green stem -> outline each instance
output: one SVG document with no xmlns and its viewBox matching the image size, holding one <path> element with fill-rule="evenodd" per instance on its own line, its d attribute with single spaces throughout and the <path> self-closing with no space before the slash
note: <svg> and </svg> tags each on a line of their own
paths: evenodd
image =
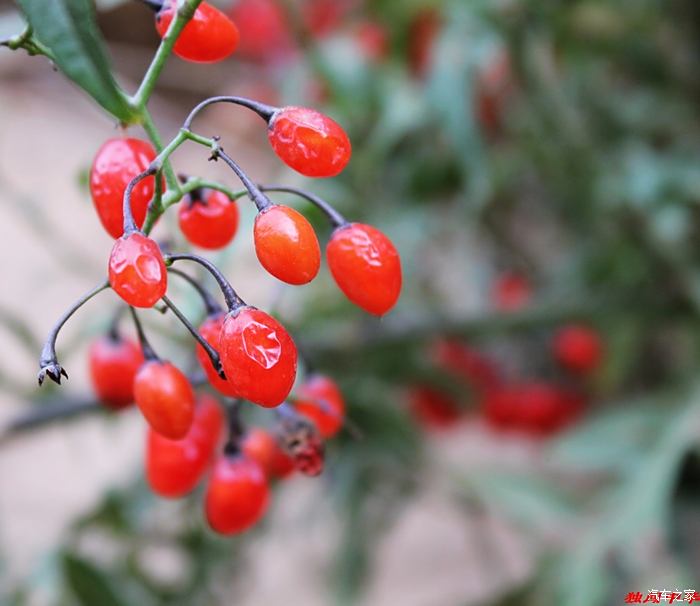
<svg viewBox="0 0 700 606">
<path fill-rule="evenodd" d="M 164 146 L 162 140 L 150 113 L 146 108 L 142 109 L 142 126 L 159 154 L 164 151 Z M 179 182 L 173 169 L 166 157 L 163 161 L 162 171 L 165 177 L 167 185 L 169 190 L 175 189 L 179 189 Z M 167 155 L 169 156 L 174 149 Z"/>
</svg>

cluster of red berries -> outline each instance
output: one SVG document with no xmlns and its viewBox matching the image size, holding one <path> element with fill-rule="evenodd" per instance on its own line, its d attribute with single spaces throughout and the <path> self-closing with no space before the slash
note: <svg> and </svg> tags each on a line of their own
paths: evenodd
<svg viewBox="0 0 700 606">
<path fill-rule="evenodd" d="M 115 239 L 108 263 L 108 281 L 82 298 L 61 318 L 49 336 L 40 359 L 39 384 L 47 376 L 58 383 L 66 373 L 57 360 L 55 345 L 60 328 L 81 305 L 108 286 L 128 305 L 140 342 L 121 337 L 115 322 L 109 333 L 92 344 L 89 354 L 90 373 L 96 394 L 109 408 L 121 409 L 135 402 L 149 426 L 146 456 L 147 478 L 156 494 L 178 498 L 192 491 L 212 465 L 205 496 L 206 517 L 213 529 L 226 535 L 248 529 L 265 512 L 270 478 L 287 476 L 295 469 L 313 477 L 323 470 L 323 441 L 335 435 L 343 425 L 345 406 L 342 395 L 332 378 L 312 373 L 291 394 L 297 379 L 298 351 L 292 338 L 279 322 L 264 311 L 246 304 L 215 265 L 202 256 L 188 253 L 164 253 L 147 231 L 166 208 L 162 200 L 180 201 L 179 226 L 186 239 L 196 247 L 212 250 L 228 246 L 238 230 L 239 211 L 229 189 L 215 184 L 205 189 L 185 178 L 184 183 L 169 184 L 161 173 L 170 153 L 188 138 L 201 142 L 204 138 L 190 131 L 196 113 L 214 102 L 234 103 L 254 111 L 266 121 L 269 141 L 276 155 L 291 168 L 308 177 L 331 177 L 341 173 L 351 158 L 351 144 L 343 129 L 332 119 L 312 109 L 300 107 L 272 107 L 239 97 L 216 97 L 200 103 L 187 118 L 177 138 L 159 153 L 147 142 L 133 138 L 109 139 L 97 152 L 90 173 L 90 191 L 98 217 L 107 232 Z M 207 140 L 212 160 L 222 160 L 235 172 L 258 211 L 254 226 L 254 245 L 259 262 L 269 273 L 287 284 L 304 285 L 317 277 L 322 254 L 316 233 L 306 218 L 295 209 L 271 202 L 265 192 L 292 192 L 322 209 L 334 228 L 325 251 L 331 273 L 346 298 L 373 315 L 385 315 L 398 301 L 402 281 L 399 255 L 388 237 L 370 225 L 349 222 L 321 198 L 294 188 L 257 186 L 215 140 Z M 203 380 L 218 397 L 196 392 L 192 380 L 173 364 L 158 357 L 148 341 L 135 308 L 150 308 L 162 302 L 188 329 L 198 343 L 194 350 L 205 375 Z M 235 50 L 240 34 L 228 16 L 203 1 L 174 42 L 174 52 L 184 59 L 202 62 L 219 61 Z M 207 314 L 198 331 L 167 296 L 170 273 L 187 280 L 203 298 Z M 254 428 L 244 431 L 238 409 L 243 401 L 275 410 L 277 421 L 273 429 Z M 215 278 L 228 308 L 224 309 L 201 284 L 172 265 L 179 261 L 193 261 L 204 267 Z M 148 3 L 157 8 L 156 27 L 163 37 L 170 35 L 177 4 L 171 0 Z M 224 407 L 228 414 L 228 439 L 224 435 Z"/>
</svg>

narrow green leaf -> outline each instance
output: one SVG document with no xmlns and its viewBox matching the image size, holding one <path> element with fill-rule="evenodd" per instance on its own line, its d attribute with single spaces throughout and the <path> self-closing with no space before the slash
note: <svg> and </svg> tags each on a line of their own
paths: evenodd
<svg viewBox="0 0 700 606">
<path fill-rule="evenodd" d="M 81 606 L 127 606 L 126 602 L 119 597 L 106 575 L 100 570 L 83 559 L 68 553 L 63 556 L 63 569 L 67 585 Z"/>
<path fill-rule="evenodd" d="M 133 118 L 133 113 L 112 74 L 108 56 L 95 22 L 94 9 L 91 0 L 53 0 L 49 2 L 42 0 L 17 0 L 21 7 L 38 40 L 46 46 L 52 53 L 59 69 L 92 97 L 105 109 L 121 121 L 128 122 Z"/>
</svg>

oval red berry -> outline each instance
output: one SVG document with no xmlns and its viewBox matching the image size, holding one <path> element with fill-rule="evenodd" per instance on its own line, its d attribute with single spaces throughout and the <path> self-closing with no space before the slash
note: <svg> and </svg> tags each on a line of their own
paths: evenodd
<svg viewBox="0 0 700 606">
<path fill-rule="evenodd" d="M 185 26 L 179 36 L 173 48 L 173 52 L 181 58 L 192 62 L 207 63 L 216 62 L 224 59 L 233 53 L 238 45 L 239 33 L 234 22 L 218 9 L 207 2 L 202 2 L 196 10 L 194 16 Z M 156 16 L 156 28 L 161 38 L 165 36 L 176 11 L 176 3 L 172 0 L 167 0 Z"/>
<path fill-rule="evenodd" d="M 150 143 L 135 138 L 115 138 L 106 141 L 98 151 L 91 167 L 89 184 L 92 200 L 99 218 L 104 228 L 112 237 L 117 238 L 123 234 L 123 196 L 128 183 L 145 170 L 156 157 L 156 153 Z M 148 204 L 153 196 L 155 183 L 154 177 L 147 177 L 139 182 L 132 191 L 131 202 L 132 213 L 137 226 L 142 227 L 146 215 Z"/>
<path fill-rule="evenodd" d="M 105 336 L 98 339 L 91 344 L 88 354 L 89 371 L 93 388 L 100 401 L 110 408 L 119 409 L 129 405 L 134 401 L 133 384 L 135 375 L 144 361 L 143 353 L 139 344 L 132 340 L 118 337 Z"/>
<path fill-rule="evenodd" d="M 275 439 L 268 431 L 260 428 L 253 428 L 246 435 L 241 446 L 242 451 L 245 456 L 258 462 L 262 467 L 269 478 L 275 477 L 280 478 L 286 477 L 294 471 L 295 467 L 294 462 L 291 457 L 284 452 Z"/>
<path fill-rule="evenodd" d="M 334 232 L 327 246 L 327 261 L 332 274 L 336 282 L 348 299 L 371 314 L 381 316 L 393 308 L 399 297 L 402 284 L 402 275 L 399 255 L 391 241 L 381 232 L 372 226 L 356 223 L 337 228 Z"/>
<path fill-rule="evenodd" d="M 570 325 L 562 328 L 555 335 L 553 341 L 553 348 L 554 356 L 558 363 L 566 369 L 576 373 L 587 374 L 593 371 L 600 365 L 603 354 L 603 345 L 601 337 L 598 332 L 586 326 L 580 325 Z"/>
<path fill-rule="evenodd" d="M 195 398 L 190 382 L 180 370 L 170 363 L 158 360 L 151 360 L 144 363 L 138 372 L 134 381 L 134 395 L 136 403 L 152 429 L 165 437 L 175 440 L 181 439 L 186 436 L 193 422 Z"/>
<path fill-rule="evenodd" d="M 313 375 L 304 382 L 298 389 L 298 398 L 295 404 L 296 410 L 315 424 L 321 436 L 327 439 L 335 435 L 342 428 L 345 412 L 345 405 L 342 394 L 334 380 L 322 375 Z"/>
<path fill-rule="evenodd" d="M 282 403 L 290 392 L 296 377 L 297 353 L 295 344 L 283 326 L 266 313 L 251 307 L 243 307 L 227 315 L 220 335 L 219 348 L 225 374 L 239 396 L 265 407 L 274 407 Z"/>
<path fill-rule="evenodd" d="M 204 371 L 210 384 L 219 392 L 224 395 L 235 398 L 239 397 L 232 383 L 228 379 L 222 379 L 216 371 L 208 355 L 202 346 L 197 343 L 196 354 L 200 365 Z M 221 331 L 224 323 L 225 315 L 222 311 L 222 313 L 211 316 L 206 319 L 199 328 L 198 331 L 204 340 L 212 347 L 216 350 L 218 350 Z"/>
<path fill-rule="evenodd" d="M 256 253 L 260 262 L 268 272 L 283 282 L 296 285 L 306 284 L 315 278 L 320 268 L 320 248 L 317 237 L 311 225 L 302 214 L 287 206 L 274 205 L 259 213 L 256 218 L 254 228 L 254 240 Z"/>
<path fill-rule="evenodd" d="M 255 461 L 242 456 L 228 457 L 223 455 L 216 463 L 210 478 L 205 497 L 205 509 L 207 521 L 212 529 L 220 534 L 229 535 L 242 532 L 253 526 L 265 513 L 269 499 L 269 488 L 263 468 Z"/>
<path fill-rule="evenodd" d="M 109 282 L 114 291 L 127 303 L 135 307 L 152 307 L 159 299 L 165 295 L 167 288 L 167 272 L 162 254 L 156 242 L 139 232 L 120 237 L 114 244 L 109 260 Z"/>
<path fill-rule="evenodd" d="M 285 164 L 304 175 L 312 177 L 329 177 L 337 175 L 345 168 L 351 157 L 351 144 L 345 132 L 334 120 L 312 109 L 299 107 L 285 107 L 277 111 L 271 119 L 268 131 L 268 137 L 275 152 Z"/>
<path fill-rule="evenodd" d="M 222 248 L 229 244 L 237 232 L 239 221 L 239 212 L 236 203 L 221 192 L 213 190 L 204 194 L 204 200 L 183 201 L 180 206 L 178 217 L 180 229 L 190 243 L 201 248 L 213 250 Z"/>
</svg>

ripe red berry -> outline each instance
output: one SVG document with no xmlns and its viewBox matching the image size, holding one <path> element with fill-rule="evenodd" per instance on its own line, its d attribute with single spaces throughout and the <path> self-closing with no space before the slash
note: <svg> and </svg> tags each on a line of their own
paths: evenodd
<svg viewBox="0 0 700 606">
<path fill-rule="evenodd" d="M 262 467 L 269 478 L 275 477 L 282 478 L 286 477 L 292 473 L 295 468 L 294 461 L 282 450 L 274 437 L 266 430 L 259 428 L 254 428 L 247 433 L 241 445 L 241 449 L 244 455 L 249 458 L 258 462 Z"/>
<path fill-rule="evenodd" d="M 202 346 L 198 344 L 196 350 L 196 354 L 199 362 L 204 371 L 210 384 L 219 392 L 224 395 L 235 398 L 239 397 L 232 383 L 228 379 L 222 379 L 216 371 L 208 355 Z M 203 322 L 198 331 L 205 341 L 218 352 L 219 343 L 221 331 L 224 323 L 225 315 L 222 311 L 222 313 L 210 316 Z"/>
<path fill-rule="evenodd" d="M 504 106 L 512 88 L 512 72 L 509 57 L 505 52 L 499 52 L 479 75 L 476 88 L 476 116 L 483 129 L 490 135 L 496 135 L 501 128 L 503 123 Z"/>
<path fill-rule="evenodd" d="M 117 238 L 123 234 L 123 200 L 124 192 L 129 182 L 146 169 L 156 156 L 155 151 L 149 142 L 131 138 L 116 138 L 106 141 L 98 151 L 93 161 L 90 173 L 90 192 L 98 216 L 105 229 L 112 237 Z M 134 219 L 138 227 L 142 227 L 146 214 L 148 205 L 154 193 L 155 181 L 154 177 L 147 177 L 139 182 L 133 190 L 131 198 L 131 206 Z"/>
<path fill-rule="evenodd" d="M 461 419 L 462 411 L 454 398 L 434 388 L 426 386 L 415 386 L 409 392 L 409 410 L 418 423 L 427 429 L 445 429 L 451 427 Z"/>
<path fill-rule="evenodd" d="M 225 247 L 232 240 L 236 233 L 239 221 L 239 212 L 236 203 L 221 192 L 214 190 L 203 192 L 203 199 L 192 199 L 181 203 L 178 215 L 180 229 L 190 243 L 201 248 L 214 250 Z"/>
<path fill-rule="evenodd" d="M 209 63 L 216 62 L 224 59 L 234 52 L 238 44 L 239 34 L 237 27 L 225 14 L 207 2 L 201 2 L 194 15 L 181 32 L 173 48 L 174 53 L 181 58 L 192 62 Z M 166 0 L 162 9 L 156 14 L 156 28 L 161 38 L 165 36 L 177 9 L 175 0 Z"/>
<path fill-rule="evenodd" d="M 269 498 L 269 489 L 264 470 L 258 462 L 241 455 L 237 456 L 222 456 L 216 463 L 209 480 L 205 498 L 206 517 L 211 528 L 220 534 L 229 535 L 242 532 L 253 526 L 265 513 Z"/>
<path fill-rule="evenodd" d="M 571 325 L 561 328 L 555 335 L 552 343 L 554 356 L 558 363 L 566 369 L 576 373 L 585 374 L 592 372 L 600 365 L 603 354 L 603 347 L 602 340 L 598 332 L 589 327 L 581 325 Z"/>
<path fill-rule="evenodd" d="M 284 163 L 304 175 L 312 177 L 330 177 L 339 174 L 349 162 L 351 154 L 351 144 L 345 132 L 334 120 L 312 109 L 300 107 L 285 107 L 278 110 L 273 116 L 269 124 L 268 137 L 275 152 Z"/>
<path fill-rule="evenodd" d="M 311 225 L 304 216 L 288 206 L 273 205 L 259 212 L 256 218 L 254 228 L 254 238 L 256 254 L 260 262 L 267 271 L 280 280 L 289 284 L 300 285 L 310 282 L 318 273 L 320 266 L 320 248 L 317 237 Z"/>
<path fill-rule="evenodd" d="M 167 498 L 177 498 L 185 495 L 193 490 L 211 461 L 222 432 L 224 421 L 220 406 L 215 399 L 210 396 L 202 395 L 196 405 L 194 421 L 187 435 L 181 440 L 170 440 L 149 428 L 147 437 L 145 461 L 147 480 L 154 493 Z"/>
<path fill-rule="evenodd" d="M 372 21 L 365 21 L 357 25 L 355 32 L 355 38 L 361 50 L 369 60 L 377 62 L 385 58 L 389 51 L 389 40 L 386 28 L 380 24 Z"/>
<path fill-rule="evenodd" d="M 167 272 L 161 251 L 155 241 L 139 232 L 135 232 L 117 239 L 113 247 L 109 260 L 109 282 L 114 291 L 127 303 L 135 307 L 152 307 L 159 299 L 165 295 L 167 288 Z"/>
<path fill-rule="evenodd" d="M 316 37 L 323 37 L 339 27 L 345 17 L 352 9 L 354 5 L 358 3 L 354 0 L 306 0 L 301 6 L 301 17 L 306 28 Z"/>
<path fill-rule="evenodd" d="M 446 370 L 463 379 L 469 384 L 470 389 L 480 392 L 495 388 L 501 382 L 498 370 L 491 360 L 487 358 L 481 353 L 464 343 L 455 340 L 441 339 L 434 344 L 432 352 L 435 363 Z"/>
<path fill-rule="evenodd" d="M 144 416 L 153 430 L 172 440 L 179 440 L 185 437 L 190 429 L 194 418 L 195 398 L 191 384 L 185 375 L 171 363 L 158 360 L 148 360 L 140 368 L 134 380 L 134 391 L 135 401 Z"/>
<path fill-rule="evenodd" d="M 331 378 L 321 375 L 312 375 L 298 389 L 298 398 L 295 404 L 296 411 L 307 418 L 315 424 L 322 438 L 328 439 L 337 434 L 343 424 L 345 412 L 345 403 L 341 392 L 336 383 Z"/>
<path fill-rule="evenodd" d="M 505 312 L 509 312 L 516 311 L 526 306 L 530 301 L 532 294 L 532 287 L 529 280 L 525 277 L 517 273 L 511 272 L 505 272 L 498 277 L 492 287 L 491 296 L 494 305 L 497 310 Z"/>
<path fill-rule="evenodd" d="M 393 244 L 382 232 L 372 226 L 356 223 L 338 227 L 333 233 L 326 249 L 329 268 L 336 282 L 348 299 L 371 314 L 381 316 L 391 310 L 399 298 L 402 282 L 400 258 Z"/>
<path fill-rule="evenodd" d="M 265 61 L 275 59 L 282 59 L 290 53 L 293 47 L 293 42 L 283 8 L 274 0 L 238 0 L 228 13 L 240 29 L 240 42 L 238 50 L 239 55 L 255 61 Z"/>
<path fill-rule="evenodd" d="M 282 403 L 290 392 L 296 377 L 297 355 L 296 346 L 284 327 L 273 318 L 264 312 L 255 308 L 245 306 L 233 311 L 226 316 L 220 336 L 218 349 L 222 359 L 224 371 L 229 381 L 240 397 L 251 401 L 264 407 L 274 407 Z"/>
<path fill-rule="evenodd" d="M 412 73 L 419 77 L 425 76 L 431 63 L 433 51 L 435 46 L 435 41 L 439 33 L 442 23 L 441 17 L 437 10 L 433 8 L 426 8 L 417 14 L 411 24 L 409 34 L 409 46 L 408 50 L 409 54 L 409 63 Z"/>
<path fill-rule="evenodd" d="M 324 444 L 315 425 L 305 417 L 294 413 L 283 417 L 279 427 L 280 443 L 284 451 L 292 458 L 295 468 L 303 474 L 312 477 L 320 475 L 324 469 L 325 461 Z"/>
<path fill-rule="evenodd" d="M 135 375 L 143 363 L 144 359 L 141 347 L 133 340 L 106 335 L 98 339 L 91 344 L 88 354 L 89 371 L 94 391 L 102 403 L 111 408 L 120 409 L 134 402 L 133 384 Z"/>
</svg>

